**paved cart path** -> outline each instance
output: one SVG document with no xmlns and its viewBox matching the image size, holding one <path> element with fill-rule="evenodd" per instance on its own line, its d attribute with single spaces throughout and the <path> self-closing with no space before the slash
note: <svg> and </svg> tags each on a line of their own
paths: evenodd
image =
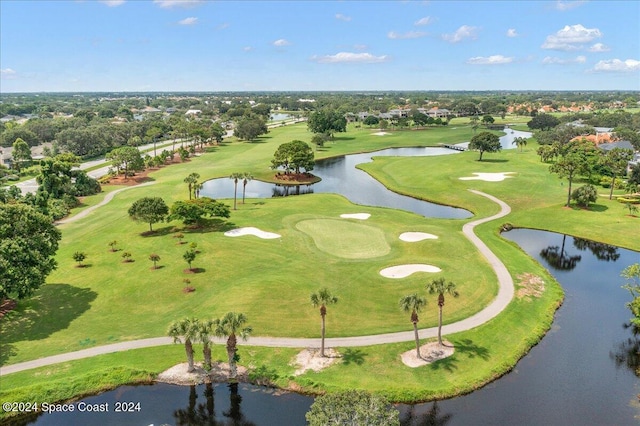
<svg viewBox="0 0 640 426">
<path fill-rule="evenodd" d="M 443 326 L 442 331 L 444 335 L 468 330 L 481 325 L 495 317 L 507 307 L 514 295 L 514 283 L 506 267 L 490 249 L 477 237 L 473 231 L 476 226 L 505 216 L 510 213 L 511 209 L 506 203 L 488 194 L 473 190 L 469 191 L 492 200 L 500 206 L 500 211 L 495 215 L 467 223 L 463 227 L 463 233 L 478 249 L 495 271 L 498 280 L 499 288 L 497 297 L 484 309 L 472 316 L 463 320 Z M 26 370 L 59 363 L 127 350 L 152 347 L 172 344 L 174 339 L 167 337 L 156 337 L 101 346 L 0 367 L 0 376 Z M 326 346 L 337 347 L 353 347 L 402 342 L 414 340 L 413 330 L 408 331 L 374 335 L 333 338 L 327 338 L 325 342 Z M 319 344 L 319 338 L 261 337 L 257 336 L 239 344 L 256 346 L 300 348 L 314 347 Z M 420 338 L 428 338 L 437 336 L 437 327 L 419 330 Z M 213 343 L 222 344 L 226 342 L 222 339 L 213 339 Z"/>
</svg>

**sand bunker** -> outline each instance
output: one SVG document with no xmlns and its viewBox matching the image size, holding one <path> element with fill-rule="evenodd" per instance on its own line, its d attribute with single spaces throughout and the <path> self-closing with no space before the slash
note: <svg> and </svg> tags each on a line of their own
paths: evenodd
<svg viewBox="0 0 640 426">
<path fill-rule="evenodd" d="M 310 370 L 317 372 L 332 365 L 340 359 L 340 355 L 332 348 L 325 348 L 325 353 L 326 357 L 320 357 L 320 349 L 314 348 L 309 348 L 299 352 L 292 364 L 297 367 L 297 368 L 293 375 L 297 376 L 303 374 L 307 371 Z"/>
<path fill-rule="evenodd" d="M 386 268 L 380 271 L 380 275 L 387 278 L 391 278 L 398 279 L 407 277 L 417 272 L 425 272 L 434 273 L 441 272 L 441 269 L 435 266 L 424 264 L 405 264 Z"/>
<path fill-rule="evenodd" d="M 357 213 L 353 214 L 341 214 L 340 217 L 343 218 L 349 218 L 353 219 L 364 220 L 368 219 L 371 215 L 367 213 Z"/>
<path fill-rule="evenodd" d="M 225 232 L 224 235 L 230 237 L 235 237 L 247 235 L 252 235 L 264 239 L 273 239 L 280 238 L 281 235 L 274 233 L 266 232 L 254 227 L 246 227 L 242 228 L 238 228 L 230 231 Z"/>
<path fill-rule="evenodd" d="M 497 182 L 505 180 L 503 179 L 514 177 L 508 175 L 516 172 L 510 172 L 488 173 L 483 173 L 477 172 L 479 173 L 472 173 L 475 177 L 460 177 L 459 180 L 481 180 L 489 182 Z"/>
<path fill-rule="evenodd" d="M 400 240 L 407 242 L 418 242 L 427 239 L 437 239 L 439 238 L 435 235 L 427 233 L 419 232 L 403 232 L 399 237 Z"/>
<path fill-rule="evenodd" d="M 414 368 L 426 365 L 445 358 L 452 355 L 454 352 L 454 347 L 450 342 L 443 340 L 444 346 L 440 346 L 437 341 L 425 344 L 420 347 L 420 352 L 421 358 L 418 359 L 415 348 L 412 349 L 401 354 L 401 358 L 403 363 L 408 366 Z"/>
<path fill-rule="evenodd" d="M 384 136 L 389 134 L 388 132 L 384 132 L 383 131 L 379 132 L 373 133 L 373 135 L 380 136 Z"/>
</svg>

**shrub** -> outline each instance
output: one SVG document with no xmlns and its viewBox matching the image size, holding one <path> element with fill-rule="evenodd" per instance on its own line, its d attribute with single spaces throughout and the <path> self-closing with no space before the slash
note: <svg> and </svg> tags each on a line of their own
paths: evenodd
<svg viewBox="0 0 640 426">
<path fill-rule="evenodd" d="M 592 184 L 588 184 L 576 189 L 571 195 L 571 198 L 580 206 L 585 207 L 589 207 L 589 204 L 597 200 L 597 190 Z"/>
</svg>

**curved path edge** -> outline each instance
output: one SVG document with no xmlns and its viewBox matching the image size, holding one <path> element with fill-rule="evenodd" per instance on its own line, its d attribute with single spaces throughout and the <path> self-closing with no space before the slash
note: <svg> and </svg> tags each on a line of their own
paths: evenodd
<svg viewBox="0 0 640 426">
<path fill-rule="evenodd" d="M 514 283 L 506 267 L 494 253 L 477 237 L 473 231 L 476 226 L 505 216 L 510 213 L 511 209 L 506 203 L 491 195 L 475 190 L 469 190 L 476 194 L 485 197 L 500 205 L 500 211 L 495 215 L 470 222 L 464 225 L 462 230 L 464 235 L 474 244 L 489 263 L 496 273 L 499 288 L 497 296 L 489 305 L 479 312 L 468 318 L 442 327 L 443 334 L 449 334 L 469 330 L 485 323 L 498 315 L 508 306 L 514 295 Z M 173 338 L 167 337 L 156 337 L 112 344 L 47 357 L 0 367 L 0 376 L 44 366 L 106 354 L 135 349 L 146 348 L 174 344 Z M 367 346 L 380 344 L 397 343 L 414 340 L 414 331 L 410 331 L 364 336 L 332 338 L 325 339 L 326 346 L 345 347 Z M 318 346 L 318 338 L 252 337 L 251 337 L 242 345 L 273 347 L 302 348 Z M 437 327 L 419 330 L 419 338 L 428 338 L 437 336 Z M 110 201 L 116 193 L 129 188 L 136 188 L 143 185 L 138 185 L 112 192 L 94 209 Z M 225 339 L 216 338 L 212 340 L 215 344 L 225 344 Z M 78 220 L 80 214 L 69 219 Z"/>
</svg>

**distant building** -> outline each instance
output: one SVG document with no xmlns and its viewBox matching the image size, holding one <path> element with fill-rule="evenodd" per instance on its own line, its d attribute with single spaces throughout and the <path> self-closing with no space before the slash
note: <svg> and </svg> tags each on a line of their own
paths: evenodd
<svg viewBox="0 0 640 426">
<path fill-rule="evenodd" d="M 185 115 L 194 115 L 194 116 L 199 114 L 203 111 L 196 109 L 190 109 L 185 112 Z"/>
</svg>

